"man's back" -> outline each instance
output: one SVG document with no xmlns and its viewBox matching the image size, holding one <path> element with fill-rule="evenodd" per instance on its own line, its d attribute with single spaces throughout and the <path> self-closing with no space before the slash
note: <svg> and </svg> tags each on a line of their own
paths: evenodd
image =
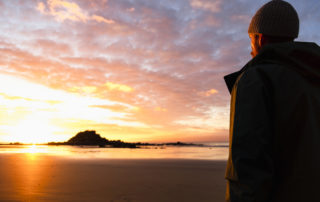
<svg viewBox="0 0 320 202">
<path fill-rule="evenodd" d="M 320 80 L 320 49 L 316 44 L 291 42 L 267 46 L 238 73 L 243 75 L 235 85 L 236 101 L 231 110 L 235 111 L 233 130 L 232 156 L 226 176 L 234 185 L 233 189 L 238 191 L 236 198 L 240 196 L 247 201 L 295 201 L 313 201 L 317 195 L 317 184 L 320 179 L 320 175 L 317 173 L 320 168 Z M 252 161 L 256 165 L 250 165 Z"/>
<path fill-rule="evenodd" d="M 265 52 L 272 52 L 270 56 L 265 58 L 265 61 L 272 58 L 276 63 L 274 66 L 276 72 L 270 72 L 269 78 L 272 80 L 273 102 L 274 109 L 272 118 L 274 127 L 273 147 L 275 174 L 275 181 L 274 192 L 276 201 L 314 201 L 318 195 L 318 184 L 320 180 L 320 100 L 320 49 L 316 44 L 306 43 L 291 43 L 287 44 L 280 44 L 271 48 Z"/>
</svg>

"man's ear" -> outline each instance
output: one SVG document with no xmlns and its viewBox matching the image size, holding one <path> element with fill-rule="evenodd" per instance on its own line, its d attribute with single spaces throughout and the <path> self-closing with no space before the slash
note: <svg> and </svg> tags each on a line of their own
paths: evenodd
<svg viewBox="0 0 320 202">
<path fill-rule="evenodd" d="M 268 43 L 267 38 L 262 34 L 260 34 L 259 37 L 259 46 L 262 47 Z"/>
</svg>

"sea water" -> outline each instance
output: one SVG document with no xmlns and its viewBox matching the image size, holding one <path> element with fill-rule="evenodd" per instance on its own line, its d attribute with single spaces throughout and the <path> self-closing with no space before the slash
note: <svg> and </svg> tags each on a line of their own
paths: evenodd
<svg viewBox="0 0 320 202">
<path fill-rule="evenodd" d="M 36 154 L 55 156 L 70 158 L 93 159 L 190 159 L 213 160 L 227 160 L 228 152 L 228 143 L 207 143 L 203 146 L 147 146 L 140 148 L 103 148 L 92 146 L 58 146 L 36 145 L 0 145 L 0 154 L 8 153 L 6 154 L 15 153 L 23 153 L 33 155 L 38 155 Z"/>
</svg>

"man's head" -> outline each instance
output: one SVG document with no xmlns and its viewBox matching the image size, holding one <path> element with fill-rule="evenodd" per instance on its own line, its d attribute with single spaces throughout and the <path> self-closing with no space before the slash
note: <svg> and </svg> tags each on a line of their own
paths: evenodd
<svg viewBox="0 0 320 202">
<path fill-rule="evenodd" d="M 257 55 L 264 45 L 272 43 L 276 43 L 292 41 L 298 37 L 299 31 L 299 20 L 298 15 L 295 9 L 288 2 L 280 0 L 272 0 L 260 8 L 257 12 L 253 17 L 250 24 L 248 31 L 251 42 L 251 46 L 252 50 L 251 54 L 254 58 Z"/>
</svg>

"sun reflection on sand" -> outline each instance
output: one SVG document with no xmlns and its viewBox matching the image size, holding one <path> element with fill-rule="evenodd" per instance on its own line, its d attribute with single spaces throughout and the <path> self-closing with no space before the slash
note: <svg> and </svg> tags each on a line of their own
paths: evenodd
<svg viewBox="0 0 320 202">
<path fill-rule="evenodd" d="M 38 154 L 47 153 L 48 153 L 48 149 L 45 147 L 37 145 L 31 145 L 29 146 L 22 151 L 22 153 L 25 153 L 29 160 L 36 160 L 36 159 L 38 155 Z"/>
<path fill-rule="evenodd" d="M 29 146 L 23 150 L 23 153 L 35 154 L 36 153 L 47 153 L 48 151 L 47 147 L 38 145 L 31 145 Z"/>
<path fill-rule="evenodd" d="M 53 178 L 52 170 L 54 165 L 52 162 L 53 159 L 47 158 L 47 156 L 42 154 L 45 152 L 44 148 L 40 145 L 29 145 L 24 148 L 24 153 L 14 153 L 11 155 L 3 155 L 4 158 L 7 159 L 6 164 L 1 165 L 2 169 L 6 172 L 5 176 L 0 176 L 5 179 L 6 186 L 0 184 L 1 191 L 0 192 L 0 201 L 46 201 L 44 197 L 47 192 L 51 190 L 47 188 L 51 182 L 50 182 Z M 1 192 L 4 193 L 12 193 L 6 196 L 8 200 L 2 197 Z"/>
</svg>

